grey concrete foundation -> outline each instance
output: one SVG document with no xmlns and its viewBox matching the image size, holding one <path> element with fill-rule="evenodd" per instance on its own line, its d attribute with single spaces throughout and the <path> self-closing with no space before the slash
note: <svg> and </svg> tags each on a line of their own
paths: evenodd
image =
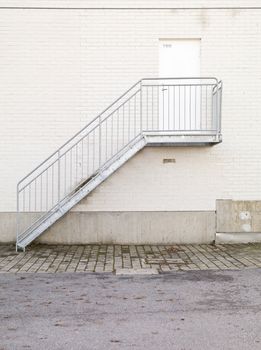
<svg viewBox="0 0 261 350">
<path fill-rule="evenodd" d="M 216 200 L 217 218 L 217 232 L 230 233 L 234 232 L 235 233 L 253 233 L 257 233 L 261 232 L 261 201 L 248 201 L 220 200 Z"/>
<path fill-rule="evenodd" d="M 225 244 L 252 243 L 260 243 L 261 241 L 261 233 L 245 233 L 239 232 L 241 233 L 236 232 L 238 233 L 216 233 L 216 237 L 215 242 L 218 243 Z"/>
<path fill-rule="evenodd" d="M 43 234 L 37 241 L 42 243 L 57 244 L 76 244 L 99 243 L 134 244 L 157 244 L 192 243 L 211 243 L 215 238 L 215 211 L 167 212 L 160 212 L 70 212 L 66 215 Z M 0 242 L 15 242 L 15 213 L 0 213 Z"/>
<path fill-rule="evenodd" d="M 230 200 L 217 200 L 216 205 L 217 226 L 216 239 L 216 243 L 246 243 L 261 242 L 261 201 L 250 201 L 236 200 L 238 201 Z"/>
<path fill-rule="evenodd" d="M 71 211 L 56 223 L 41 236 L 39 237 L 38 242 L 52 244 L 86 244 L 90 243 L 123 244 L 164 244 L 209 243 L 214 240 L 218 243 L 238 243 L 261 242 L 261 201 L 247 201 L 217 200 L 216 207 L 217 211 L 197 211 L 179 212 L 175 211 L 118 212 L 114 211 L 108 212 L 101 212 Z M 0 213 L 0 243 L 15 242 L 16 218 L 16 213 Z M 22 219 L 29 220 L 30 214 L 26 213 Z"/>
</svg>

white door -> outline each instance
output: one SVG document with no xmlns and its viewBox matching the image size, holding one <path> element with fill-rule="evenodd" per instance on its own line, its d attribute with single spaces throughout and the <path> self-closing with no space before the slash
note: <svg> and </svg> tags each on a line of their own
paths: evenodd
<svg viewBox="0 0 261 350">
<path fill-rule="evenodd" d="M 159 126 L 161 130 L 173 130 L 177 131 L 188 130 L 198 130 L 200 126 L 200 88 L 197 84 L 200 82 L 197 80 L 178 80 L 162 80 L 159 92 Z M 174 40 L 160 40 L 159 45 L 159 78 L 179 78 L 183 77 L 187 78 L 196 77 L 200 77 L 200 39 L 178 39 Z"/>
</svg>

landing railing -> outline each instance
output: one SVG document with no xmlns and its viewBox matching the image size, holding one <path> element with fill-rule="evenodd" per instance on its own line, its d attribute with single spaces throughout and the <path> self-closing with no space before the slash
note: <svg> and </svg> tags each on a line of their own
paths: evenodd
<svg viewBox="0 0 261 350">
<path fill-rule="evenodd" d="M 116 100 L 107 108 L 20 181 L 17 186 L 17 241 L 49 215 L 56 211 L 69 197 L 104 167 L 123 147 L 140 134 L 145 131 L 166 133 L 199 135 L 204 134 L 219 135 L 221 126 L 221 107 L 222 83 L 215 78 L 164 78 L 162 79 L 142 79 L 134 85 Z"/>
</svg>

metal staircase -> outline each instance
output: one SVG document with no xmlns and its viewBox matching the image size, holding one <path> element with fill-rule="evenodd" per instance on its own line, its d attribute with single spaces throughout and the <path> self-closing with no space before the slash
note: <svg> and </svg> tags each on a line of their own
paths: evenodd
<svg viewBox="0 0 261 350">
<path fill-rule="evenodd" d="M 222 82 L 214 78 L 166 78 L 162 79 L 142 79 L 134 85 L 87 125 L 70 139 L 19 182 L 17 186 L 17 250 L 22 250 L 70 210 L 74 206 L 145 146 L 194 146 L 213 145 L 221 142 L 221 110 Z"/>
</svg>

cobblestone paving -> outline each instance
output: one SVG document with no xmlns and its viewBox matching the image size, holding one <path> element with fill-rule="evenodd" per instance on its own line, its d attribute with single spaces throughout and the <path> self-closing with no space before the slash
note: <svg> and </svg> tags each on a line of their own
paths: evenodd
<svg viewBox="0 0 261 350">
<path fill-rule="evenodd" d="M 51 245 L 34 245 L 27 248 L 26 252 L 22 253 L 16 253 L 13 245 L 0 245 L 0 273 L 42 273 L 46 272 L 50 273 L 69 272 L 113 272 L 118 269 L 131 269 L 135 270 L 146 269 L 157 269 L 161 272 L 175 270 L 206 270 L 210 269 L 217 270 L 254 268 L 261 268 L 261 244 L 236 244 L 232 245 Z"/>
</svg>

